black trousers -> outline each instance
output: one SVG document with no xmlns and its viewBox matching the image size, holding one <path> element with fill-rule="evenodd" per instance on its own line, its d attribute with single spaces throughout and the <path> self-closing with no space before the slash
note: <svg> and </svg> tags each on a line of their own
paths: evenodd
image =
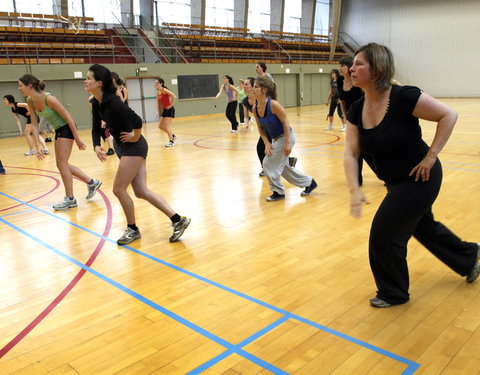
<svg viewBox="0 0 480 375">
<path fill-rule="evenodd" d="M 256 150 L 257 148 L 257 155 L 259 159 L 261 165 L 263 166 L 263 160 L 265 157 L 265 145 L 263 141 L 262 137 L 259 137 L 259 141 L 258 139 Z M 272 142 L 271 138 L 267 135 L 268 139 L 270 143 Z"/>
<path fill-rule="evenodd" d="M 232 128 L 232 130 L 237 130 L 238 126 L 238 123 L 236 117 L 236 111 L 238 102 L 236 101 L 232 101 L 234 102 L 229 102 L 227 105 L 225 114 L 226 116 L 229 120 L 231 124 Z"/>
<path fill-rule="evenodd" d="M 430 181 L 426 182 L 416 182 L 409 180 L 387 186 L 387 194 L 380 206 L 373 220 L 370 233 L 369 248 L 370 264 L 378 290 L 377 297 L 393 305 L 407 302 L 409 298 L 409 275 L 407 261 L 407 246 L 409 239 L 413 236 L 434 255 L 454 271 L 462 276 L 466 276 L 474 267 L 477 255 L 477 244 L 463 241 L 442 224 L 434 220 L 433 214 L 431 209 L 440 189 L 442 178 L 441 162 L 437 161 L 431 171 Z"/>
</svg>

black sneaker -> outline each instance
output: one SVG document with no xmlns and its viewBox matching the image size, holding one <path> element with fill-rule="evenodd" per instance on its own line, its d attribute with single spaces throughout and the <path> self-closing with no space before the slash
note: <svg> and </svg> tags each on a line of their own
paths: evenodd
<svg viewBox="0 0 480 375">
<path fill-rule="evenodd" d="M 113 155 L 114 153 L 114 152 L 113 148 L 109 148 L 107 152 L 106 151 L 106 155 Z"/>
<path fill-rule="evenodd" d="M 304 191 L 301 192 L 302 197 L 303 196 L 307 196 L 310 195 L 311 192 L 318 186 L 315 180 L 312 177 L 312 181 L 310 185 L 306 187 Z"/>
<path fill-rule="evenodd" d="M 46 137 L 45 140 L 45 142 L 52 142 L 52 139 L 50 137 Z"/>
<path fill-rule="evenodd" d="M 289 165 L 294 168 L 296 165 L 297 161 L 297 157 L 289 157 Z"/>
<path fill-rule="evenodd" d="M 281 200 L 285 198 L 285 195 L 280 194 L 276 192 L 272 192 L 274 193 L 270 196 L 266 198 L 266 201 L 271 202 Z"/>
</svg>

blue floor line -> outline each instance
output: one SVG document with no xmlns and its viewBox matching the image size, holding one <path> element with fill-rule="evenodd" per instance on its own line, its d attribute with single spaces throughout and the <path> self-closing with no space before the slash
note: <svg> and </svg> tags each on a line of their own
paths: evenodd
<svg viewBox="0 0 480 375">
<path fill-rule="evenodd" d="M 417 363 L 375 346 L 330 328 L 289 312 L 253 297 L 252 297 L 199 275 L 193 273 L 163 260 L 126 245 L 122 245 L 121 247 L 182 273 L 211 285 L 235 295 L 279 313 L 293 319 L 297 320 L 321 330 L 356 344 L 405 364 L 410 367 L 412 365 L 421 366 Z M 0 192 L 0 194 L 25 205 L 76 227 L 105 240 L 116 244 L 116 241 L 101 235 L 81 226 L 49 212 L 31 205 L 16 198 Z"/>
<path fill-rule="evenodd" d="M 228 352 L 235 353 L 266 369 L 275 374 L 284 375 L 287 373 L 271 364 L 241 349 L 218 336 L 195 324 L 165 308 L 160 305 L 110 278 L 88 266 L 80 262 L 20 228 L 0 217 L 0 221 L 15 230 L 58 255 L 97 277 L 102 280 L 140 301 L 185 326 L 214 342 L 226 348 Z"/>
</svg>

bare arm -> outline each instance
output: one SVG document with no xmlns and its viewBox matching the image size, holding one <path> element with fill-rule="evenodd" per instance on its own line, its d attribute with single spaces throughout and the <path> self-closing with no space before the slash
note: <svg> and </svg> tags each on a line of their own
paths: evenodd
<svg viewBox="0 0 480 375">
<path fill-rule="evenodd" d="M 290 140 L 291 135 L 290 134 L 290 127 L 288 118 L 285 109 L 275 100 L 270 100 L 270 107 L 273 114 L 276 115 L 281 122 L 283 126 L 284 134 L 284 154 L 287 156 L 291 154 L 292 148 Z"/>
<path fill-rule="evenodd" d="M 164 94 L 165 92 L 168 96 L 169 94 L 171 106 L 173 106 L 174 103 L 176 99 L 176 95 L 172 92 L 169 90 L 164 88 L 163 90 Z"/>
<path fill-rule="evenodd" d="M 12 113 L 12 117 L 13 116 L 15 120 L 20 133 L 20 137 L 21 136 L 23 135 L 22 127 L 19 116 L 15 113 Z"/>
<path fill-rule="evenodd" d="M 215 99 L 218 99 L 222 92 L 224 88 L 224 84 L 222 84 L 218 93 L 215 97 Z"/>
<path fill-rule="evenodd" d="M 367 204 L 369 203 L 361 191 L 358 180 L 358 162 L 361 152 L 359 141 L 359 133 L 358 128 L 347 121 L 346 140 L 344 152 L 344 169 L 348 187 L 350 194 L 350 215 L 356 218 L 361 217 L 362 208 L 362 204 Z"/>
<path fill-rule="evenodd" d="M 86 145 L 82 142 L 80 138 L 74 121 L 71 115 L 58 100 L 57 98 L 49 94 L 46 99 L 46 104 L 51 108 L 57 112 L 62 118 L 66 120 L 69 127 L 73 135 L 79 149 L 84 150 L 86 149 Z"/>
<path fill-rule="evenodd" d="M 255 119 L 257 126 L 258 131 L 265 145 L 265 154 L 267 155 L 271 155 L 271 152 L 272 146 L 265 131 L 263 127 L 260 123 L 257 117 L 256 112 L 256 107 L 257 105 L 255 104 L 252 109 L 252 113 Z"/>
<path fill-rule="evenodd" d="M 430 146 L 428 153 L 420 163 L 411 170 L 410 175 L 416 174 L 415 180 L 429 181 L 430 171 L 436 160 L 438 155 L 445 145 L 452 134 L 458 115 L 456 111 L 426 93 L 422 93 L 419 98 L 412 114 L 417 118 L 429 121 L 437 122 L 437 124 L 434 138 Z"/>
</svg>

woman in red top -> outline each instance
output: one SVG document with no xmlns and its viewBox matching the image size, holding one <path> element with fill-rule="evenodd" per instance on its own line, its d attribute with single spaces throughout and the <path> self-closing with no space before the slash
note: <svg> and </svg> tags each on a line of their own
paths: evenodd
<svg viewBox="0 0 480 375">
<path fill-rule="evenodd" d="M 157 90 L 158 113 L 160 114 L 159 128 L 165 132 L 166 132 L 169 138 L 169 142 L 164 147 L 173 147 L 176 137 L 173 133 L 170 126 L 172 120 L 175 116 L 175 109 L 173 106 L 173 104 L 176 99 L 176 95 L 167 89 L 164 85 L 164 81 L 161 77 L 155 80 L 155 86 Z"/>
</svg>

